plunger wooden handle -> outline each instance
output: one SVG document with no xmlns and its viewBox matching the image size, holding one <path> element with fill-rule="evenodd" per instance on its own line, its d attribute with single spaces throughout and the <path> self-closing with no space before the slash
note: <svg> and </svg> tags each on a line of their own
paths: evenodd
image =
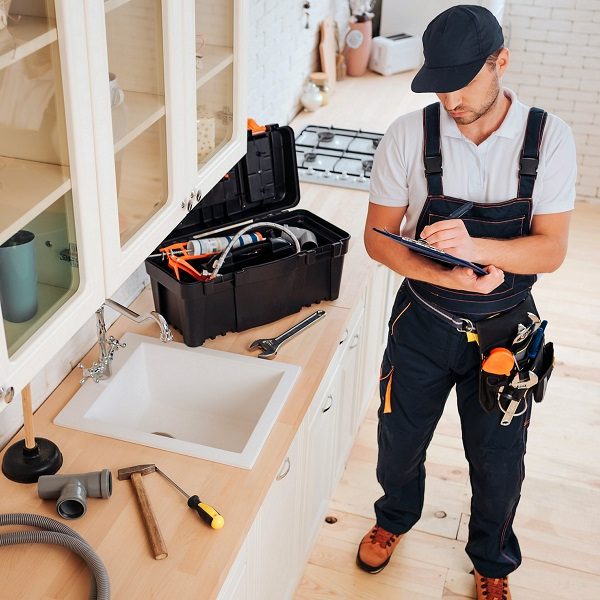
<svg viewBox="0 0 600 600">
<path fill-rule="evenodd" d="M 33 426 L 33 412 L 32 407 L 30 385 L 28 384 L 22 391 L 22 405 L 24 421 L 25 445 L 27 449 L 34 449 L 36 445 Z"/>
<path fill-rule="evenodd" d="M 159 529 L 157 521 L 153 512 L 143 484 L 141 473 L 131 473 L 131 480 L 135 489 L 141 509 L 143 521 L 146 528 L 149 540 L 156 560 L 165 559 L 168 555 L 165 543 Z"/>
</svg>

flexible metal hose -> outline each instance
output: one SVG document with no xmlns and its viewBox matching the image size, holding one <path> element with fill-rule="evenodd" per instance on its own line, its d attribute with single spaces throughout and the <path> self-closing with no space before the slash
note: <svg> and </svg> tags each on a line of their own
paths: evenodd
<svg viewBox="0 0 600 600">
<path fill-rule="evenodd" d="M 63 546 L 75 552 L 86 562 L 92 573 L 92 581 L 89 600 L 110 600 L 110 586 L 108 574 L 102 561 L 93 549 L 77 532 L 57 521 L 40 515 L 25 513 L 15 513 L 13 514 L 0 514 L 0 526 L 11 525 L 18 525 L 38 527 L 44 531 L 19 531 L 0 535 L 0 547 L 15 544 L 35 543 L 54 544 Z"/>
</svg>

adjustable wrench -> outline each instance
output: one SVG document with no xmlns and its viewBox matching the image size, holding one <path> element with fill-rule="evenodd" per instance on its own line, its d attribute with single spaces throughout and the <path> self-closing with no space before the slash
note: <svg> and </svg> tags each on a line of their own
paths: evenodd
<svg viewBox="0 0 600 600">
<path fill-rule="evenodd" d="M 317 310 L 317 311 L 278 336 L 274 338 L 256 339 L 249 347 L 251 350 L 259 347 L 263 350 L 258 356 L 259 358 L 270 359 L 274 358 L 280 346 L 287 341 L 326 315 L 325 310 Z"/>
<path fill-rule="evenodd" d="M 522 399 L 525 395 L 528 389 L 534 386 L 538 383 L 538 378 L 536 374 L 530 371 L 528 374 L 527 379 L 520 380 L 519 373 L 516 374 L 511 383 L 510 386 L 519 392 L 514 396 L 510 395 L 510 401 L 501 421 L 501 426 L 508 426 L 511 422 Z"/>
</svg>

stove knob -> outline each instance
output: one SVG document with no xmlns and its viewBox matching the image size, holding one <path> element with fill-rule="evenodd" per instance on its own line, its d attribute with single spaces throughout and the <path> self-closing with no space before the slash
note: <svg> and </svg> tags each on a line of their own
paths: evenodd
<svg viewBox="0 0 600 600">
<path fill-rule="evenodd" d="M 362 183 L 366 181 L 366 178 L 362 175 L 357 178 L 357 182 L 358 182 Z"/>
<path fill-rule="evenodd" d="M 314 176 L 314 168 L 312 167 L 308 167 L 307 174 L 308 175 L 312 176 L 313 174 Z"/>
<path fill-rule="evenodd" d="M 323 175 L 324 178 L 330 178 L 331 176 L 331 172 L 328 170 L 326 170 Z"/>
<path fill-rule="evenodd" d="M 349 177 L 347 172 L 343 172 L 341 175 L 341 179 L 343 180 L 347 180 Z"/>
</svg>

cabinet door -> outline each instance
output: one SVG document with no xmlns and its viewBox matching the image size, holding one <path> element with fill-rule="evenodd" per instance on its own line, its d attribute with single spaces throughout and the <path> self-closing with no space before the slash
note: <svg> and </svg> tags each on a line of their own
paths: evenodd
<svg viewBox="0 0 600 600">
<path fill-rule="evenodd" d="M 333 487 L 336 441 L 336 430 L 338 391 L 338 381 L 336 372 L 331 384 L 320 397 L 315 400 L 317 407 L 308 423 L 305 466 L 304 507 L 303 542 L 302 555 L 306 556 L 314 541 L 328 506 Z"/>
<path fill-rule="evenodd" d="M 96 175 L 93 157 L 91 109 L 85 40 L 79 35 L 83 24 L 83 2 L 67 6 L 66 2 L 15 0 L 5 4 L 10 10 L 6 27 L 0 26 L 0 314 L 0 385 L 22 388 L 75 333 L 94 312 L 102 298 L 102 268 L 98 227 L 98 202 L 95 185 Z"/>
<path fill-rule="evenodd" d="M 361 398 L 360 377 L 360 357 L 364 311 L 361 309 L 350 331 L 347 342 L 347 346 L 340 364 L 336 381 L 338 391 L 338 422 L 336 454 L 336 463 L 334 473 L 334 481 L 336 485 L 342 474 L 356 434 L 359 408 L 358 402 Z"/>
<path fill-rule="evenodd" d="M 191 14 L 184 21 L 185 64 L 187 91 L 186 122 L 188 169 L 199 198 L 210 190 L 246 153 L 247 138 L 246 85 L 247 59 L 247 33 L 246 0 L 191 0 Z"/>
<path fill-rule="evenodd" d="M 301 480 L 303 482 L 303 470 L 302 461 L 305 444 L 304 437 L 305 427 L 301 426 L 297 434 L 261 508 L 259 515 L 260 519 L 259 533 L 261 552 L 258 559 L 257 598 L 284 600 L 290 598 L 301 574 L 300 562 L 302 558 L 301 554 L 302 500 Z"/>
<path fill-rule="evenodd" d="M 187 200 L 191 187 L 185 176 L 184 117 L 183 49 L 181 39 L 183 3 L 163 0 L 90 0 L 85 3 L 86 23 L 92 91 L 96 156 L 107 295 L 112 294 L 187 213 Z"/>
</svg>

